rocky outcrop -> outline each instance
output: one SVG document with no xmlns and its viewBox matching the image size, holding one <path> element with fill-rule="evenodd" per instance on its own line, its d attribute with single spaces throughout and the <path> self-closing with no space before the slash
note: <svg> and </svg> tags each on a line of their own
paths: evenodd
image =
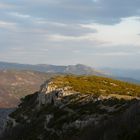
<svg viewBox="0 0 140 140">
<path fill-rule="evenodd" d="M 53 82 L 49 80 L 49 81 L 46 82 L 42 85 L 38 94 L 38 104 L 40 108 L 41 105 L 50 104 L 52 103 L 57 106 L 62 105 L 61 100 L 62 97 L 71 95 L 77 93 L 71 89 L 73 88 L 69 86 L 61 87 L 61 88 L 54 84 Z"/>
</svg>

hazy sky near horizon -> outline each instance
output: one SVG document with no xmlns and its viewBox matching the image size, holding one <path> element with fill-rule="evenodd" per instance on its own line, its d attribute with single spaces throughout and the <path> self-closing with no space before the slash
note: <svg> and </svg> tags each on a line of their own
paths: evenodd
<svg viewBox="0 0 140 140">
<path fill-rule="evenodd" d="M 80 63 L 96 67 L 106 67 L 129 68 L 140 68 L 140 0 L 1 0 L 0 3 L 0 61 L 14 62 L 35 64 L 39 63 L 64 65 Z"/>
</svg>

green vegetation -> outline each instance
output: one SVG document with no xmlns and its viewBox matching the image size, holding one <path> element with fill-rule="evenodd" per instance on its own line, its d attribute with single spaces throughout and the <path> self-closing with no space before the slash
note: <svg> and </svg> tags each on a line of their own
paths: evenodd
<svg viewBox="0 0 140 140">
<path fill-rule="evenodd" d="M 81 93 L 93 94 L 98 95 L 118 94 L 119 95 L 136 96 L 140 96 L 140 86 L 138 85 L 132 84 L 125 82 L 120 81 L 118 80 L 114 80 L 109 78 L 94 76 L 77 76 L 69 75 L 67 76 L 58 76 L 54 78 L 53 79 L 53 84 L 57 85 L 58 87 L 71 86 L 73 89 L 74 90 Z"/>
</svg>

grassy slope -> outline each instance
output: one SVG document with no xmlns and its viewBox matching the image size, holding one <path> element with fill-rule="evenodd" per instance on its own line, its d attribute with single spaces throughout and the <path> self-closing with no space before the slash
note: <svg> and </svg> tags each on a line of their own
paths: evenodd
<svg viewBox="0 0 140 140">
<path fill-rule="evenodd" d="M 61 87 L 65 86 L 69 86 L 73 87 L 74 90 L 81 93 L 89 93 L 97 95 L 101 95 L 116 94 L 121 95 L 136 96 L 140 96 L 140 86 L 138 85 L 132 84 L 125 82 L 108 78 L 95 76 L 74 76 L 70 75 L 68 76 L 59 76 L 53 79 L 54 84 L 55 84 Z"/>
</svg>

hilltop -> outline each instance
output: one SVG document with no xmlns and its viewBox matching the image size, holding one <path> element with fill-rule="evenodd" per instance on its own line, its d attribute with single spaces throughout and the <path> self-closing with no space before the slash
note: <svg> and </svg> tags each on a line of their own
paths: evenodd
<svg viewBox="0 0 140 140">
<path fill-rule="evenodd" d="M 132 84 L 127 82 L 123 82 L 118 80 L 115 80 L 110 78 L 95 76 L 79 76 L 70 75 L 66 76 L 56 76 L 56 77 L 51 79 L 52 83 L 53 83 L 52 85 L 59 87 L 70 86 L 75 91 L 86 94 L 86 93 L 90 93 L 96 95 L 108 95 L 112 94 L 121 95 L 135 96 L 139 96 L 140 94 L 140 86 L 138 85 Z"/>
<path fill-rule="evenodd" d="M 41 86 L 39 91 L 35 93 L 22 98 L 22 102 L 14 112 L 10 114 L 7 123 L 7 129 L 5 129 L 2 140 L 17 140 L 21 139 L 26 140 L 93 140 L 113 140 L 139 140 L 140 136 L 139 134 L 140 130 L 139 122 L 140 120 L 139 111 L 140 103 L 139 99 L 140 93 L 140 86 L 107 78 L 95 76 L 79 76 L 69 75 L 67 76 L 57 76 L 52 78 L 48 80 L 43 84 Z"/>
</svg>

